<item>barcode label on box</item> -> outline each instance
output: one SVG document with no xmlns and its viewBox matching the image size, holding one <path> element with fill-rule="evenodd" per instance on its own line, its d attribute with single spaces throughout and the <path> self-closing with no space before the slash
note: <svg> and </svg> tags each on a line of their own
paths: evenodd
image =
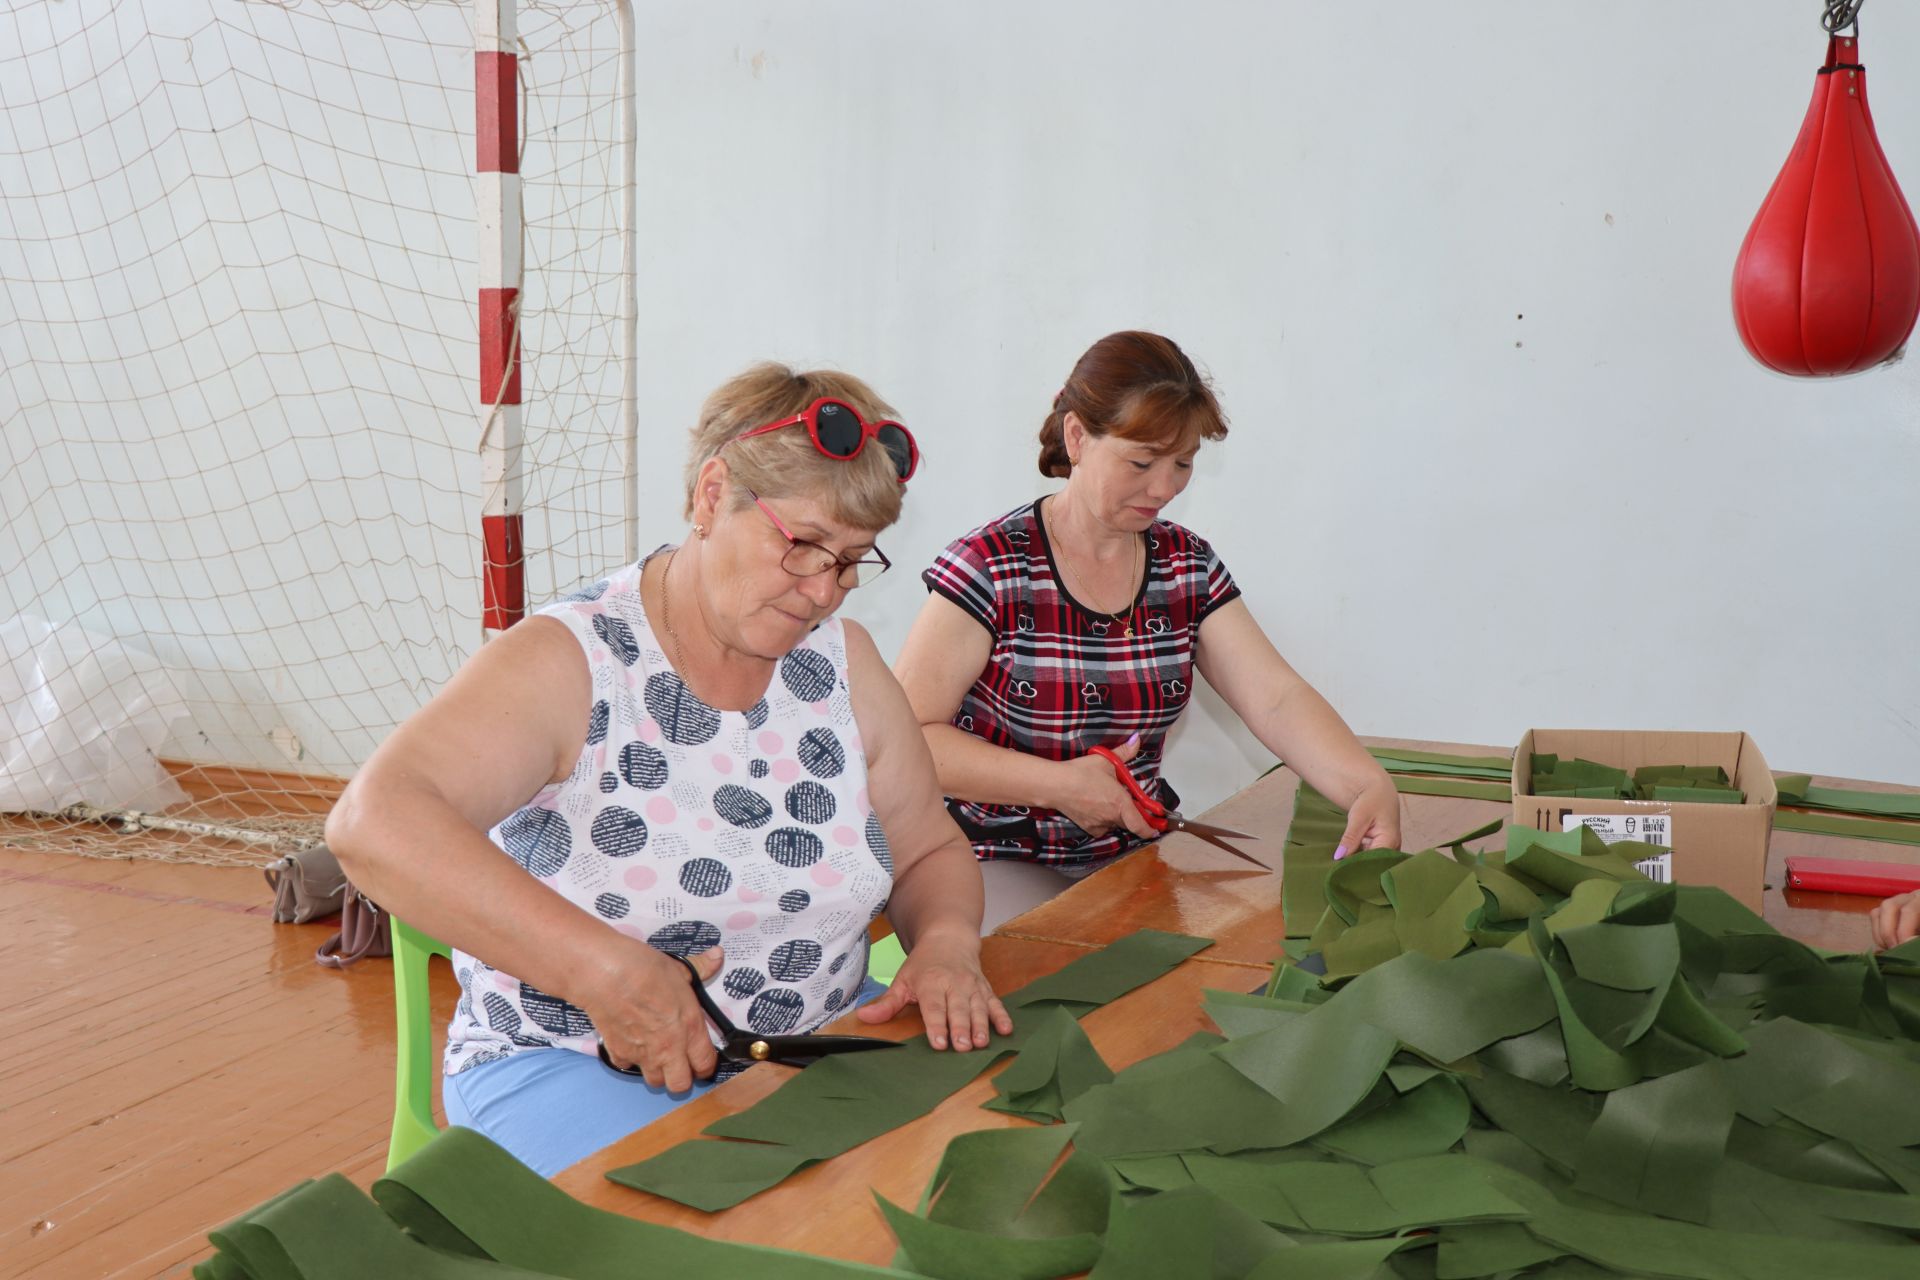
<svg viewBox="0 0 1920 1280">
<path fill-rule="evenodd" d="M 1661 884 L 1672 883 L 1671 864 L 1672 857 L 1671 852 L 1664 852 L 1653 857 L 1636 861 L 1633 865 L 1651 880 Z"/>
<path fill-rule="evenodd" d="M 1670 850 L 1673 843 L 1672 817 L 1666 814 L 1588 815 L 1567 814 L 1562 817 L 1563 832 L 1572 830 L 1577 826 L 1584 825 L 1595 832 L 1606 844 L 1635 843 L 1665 846 Z M 1660 883 L 1673 883 L 1670 851 L 1635 861 L 1634 865 L 1651 880 Z"/>
</svg>

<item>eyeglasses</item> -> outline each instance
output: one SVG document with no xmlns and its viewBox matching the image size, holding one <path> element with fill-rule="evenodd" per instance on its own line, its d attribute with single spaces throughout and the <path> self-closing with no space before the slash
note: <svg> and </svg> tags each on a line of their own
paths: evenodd
<svg viewBox="0 0 1920 1280">
<path fill-rule="evenodd" d="M 917 469 L 919 456 L 915 439 L 902 424 L 887 419 L 868 423 L 849 403 L 829 397 L 816 400 L 800 414 L 746 431 L 735 439 L 745 439 L 791 426 L 804 424 L 815 447 L 825 456 L 844 461 L 857 457 L 869 439 L 876 440 L 889 454 L 900 482 L 905 484 Z"/>
<path fill-rule="evenodd" d="M 782 558 L 782 566 L 789 574 L 798 578 L 812 577 L 837 566 L 836 581 L 844 590 L 870 584 L 891 567 L 891 562 L 877 546 L 872 549 L 873 558 L 845 560 L 829 549 L 816 543 L 797 538 L 757 494 L 741 486 L 789 544 Z"/>
</svg>

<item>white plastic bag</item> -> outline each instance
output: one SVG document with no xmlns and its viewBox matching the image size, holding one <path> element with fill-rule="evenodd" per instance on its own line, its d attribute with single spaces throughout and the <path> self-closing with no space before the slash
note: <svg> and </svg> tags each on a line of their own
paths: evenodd
<svg viewBox="0 0 1920 1280">
<path fill-rule="evenodd" d="M 155 754 L 188 711 L 158 660 L 120 641 L 29 615 L 20 615 L 0 623 L 0 773 L 0 812 L 57 811 L 82 801 L 107 809 L 133 808 L 156 811 L 187 799 Z"/>
</svg>

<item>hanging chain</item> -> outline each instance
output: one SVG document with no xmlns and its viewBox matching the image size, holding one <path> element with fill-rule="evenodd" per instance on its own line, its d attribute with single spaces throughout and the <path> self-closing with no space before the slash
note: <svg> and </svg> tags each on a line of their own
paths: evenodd
<svg viewBox="0 0 1920 1280">
<path fill-rule="evenodd" d="M 1858 25 L 1858 12 L 1866 0 L 1825 0 L 1825 11 L 1820 22 L 1824 30 L 1831 35 L 1838 34 L 1841 30 L 1852 27 L 1857 35 Z"/>
</svg>

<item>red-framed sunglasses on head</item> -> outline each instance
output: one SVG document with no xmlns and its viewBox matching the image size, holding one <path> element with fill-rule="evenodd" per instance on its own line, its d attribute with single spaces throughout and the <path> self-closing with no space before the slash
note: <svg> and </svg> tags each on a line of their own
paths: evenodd
<svg viewBox="0 0 1920 1280">
<path fill-rule="evenodd" d="M 917 469 L 919 457 L 916 441 L 901 423 L 892 420 L 866 421 L 852 405 L 833 397 L 821 397 L 799 414 L 748 430 L 736 439 L 744 439 L 792 426 L 804 425 L 815 447 L 826 456 L 843 461 L 857 457 L 870 439 L 877 441 L 889 455 L 901 483 L 908 481 Z"/>
</svg>

